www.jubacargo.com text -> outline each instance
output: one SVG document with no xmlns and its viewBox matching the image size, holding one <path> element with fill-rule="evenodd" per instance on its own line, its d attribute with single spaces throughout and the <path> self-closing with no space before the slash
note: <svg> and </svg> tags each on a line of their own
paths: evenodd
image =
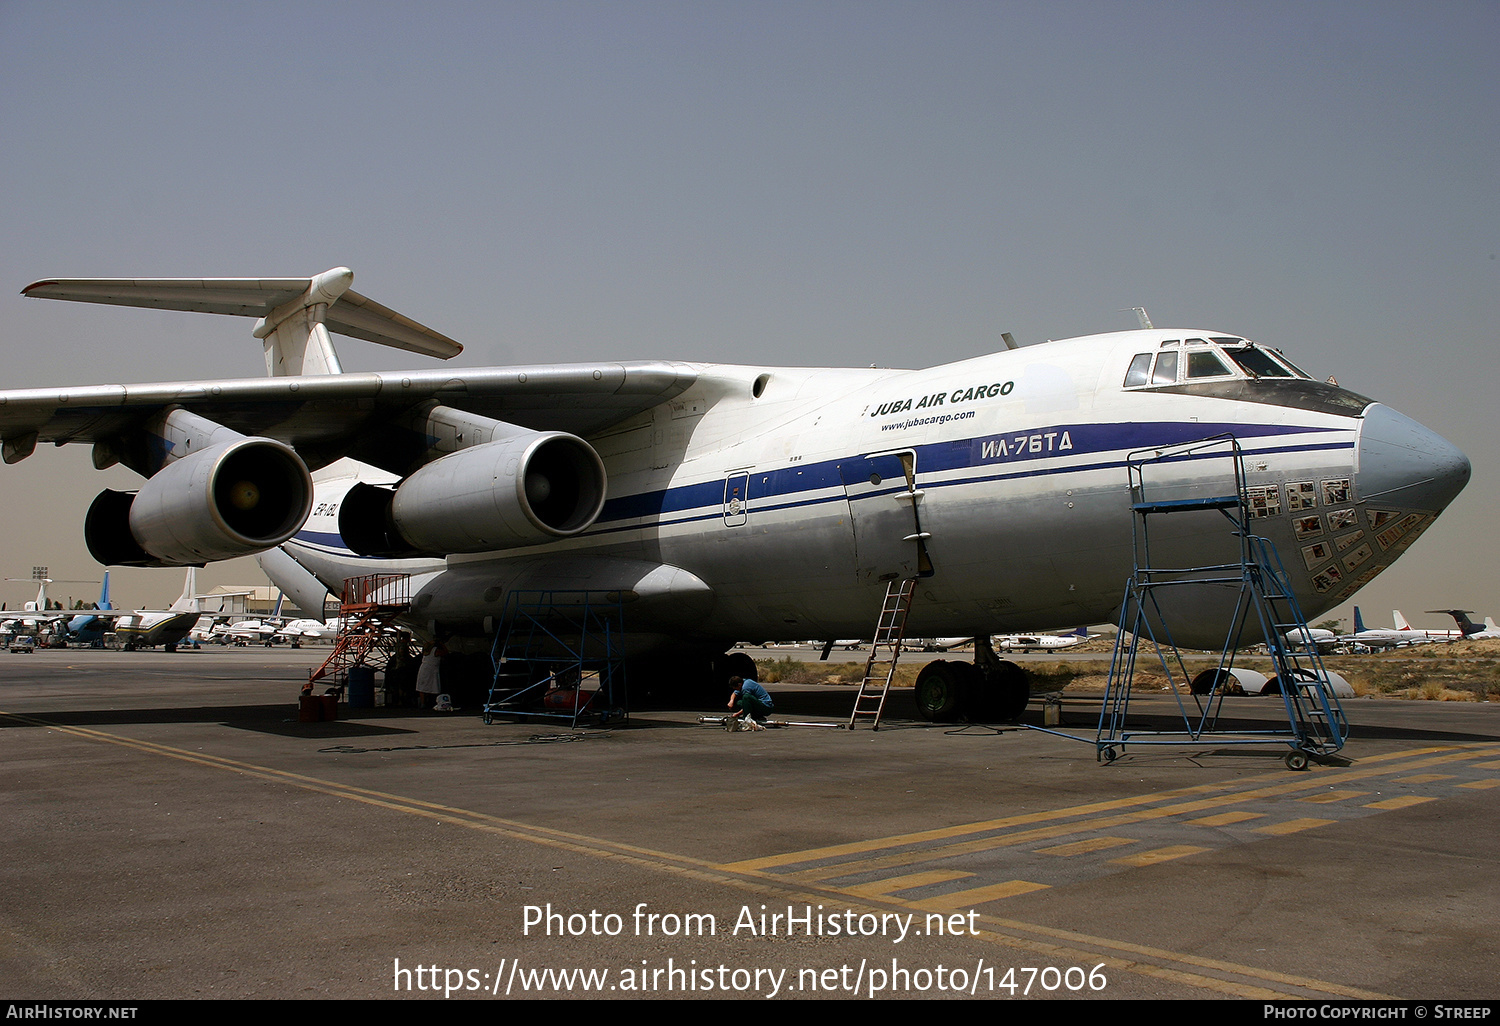
<svg viewBox="0 0 1500 1026">
<path fill-rule="evenodd" d="M 394 990 L 399 993 L 424 992 L 445 996 L 536 996 L 548 994 L 740 994 L 773 998 L 785 995 L 837 993 L 874 998 L 885 995 L 946 994 L 1028 996 L 1058 992 L 1101 991 L 1108 985 L 1103 967 L 1011 967 L 992 965 L 981 958 L 970 966 L 912 966 L 894 958 L 876 963 L 869 960 L 823 968 L 755 968 L 672 959 L 656 964 L 643 960 L 638 968 L 564 968 L 503 957 L 493 970 L 456 968 L 433 965 L 403 966 L 399 958 L 394 962 Z"/>
</svg>

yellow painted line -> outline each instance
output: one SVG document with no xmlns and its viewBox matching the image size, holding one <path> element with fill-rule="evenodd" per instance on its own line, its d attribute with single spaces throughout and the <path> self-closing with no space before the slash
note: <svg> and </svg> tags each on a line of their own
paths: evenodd
<svg viewBox="0 0 1500 1026">
<path fill-rule="evenodd" d="M 1493 769 L 1500 770 L 1500 761 L 1495 762 L 1481 763 L 1473 763 L 1473 768 L 1486 769 L 1486 770 Z"/>
<path fill-rule="evenodd" d="M 1426 783 L 1452 779 L 1454 775 L 1446 774 L 1428 773 L 1430 774 L 1422 774 L 1406 777 L 1395 778 L 1393 782 L 1402 783 Z"/>
<path fill-rule="evenodd" d="M 1296 800 L 1303 802 L 1321 804 L 1329 804 L 1357 797 L 1368 795 L 1370 791 L 1342 790 L 1335 790 L 1321 794 L 1307 796 Z"/>
<path fill-rule="evenodd" d="M 844 892 L 864 897 L 882 897 L 901 891 L 971 877 L 974 873 L 955 871 L 928 871 L 841 888 Z"/>
<path fill-rule="evenodd" d="M 1481 790 L 1488 789 L 1500 786 L 1500 779 L 1492 778 L 1478 780 L 1459 784 L 1455 786 L 1466 788 Z"/>
<path fill-rule="evenodd" d="M 1205 793 L 1218 789 L 1217 785 L 1200 785 L 1194 787 L 1093 803 L 1056 810 L 1050 810 L 943 828 L 799 851 L 723 864 L 719 868 L 734 871 L 757 871 L 780 866 L 826 859 L 989 832 L 1027 824 L 1093 814 L 1152 803 L 1192 794 Z"/>
<path fill-rule="evenodd" d="M 1045 889 L 1049 889 L 1049 885 L 1017 880 L 975 888 L 911 902 L 912 906 L 933 911 L 950 911 L 962 908 L 968 908 L 987 902 Z"/>
<path fill-rule="evenodd" d="M 811 903 L 847 893 L 827 888 L 808 890 L 781 885 L 778 877 L 758 872 L 728 877 L 704 860 L 504 820 L 492 816 L 319 779 L 249 763 L 0 711 L 1 716 L 92 742 L 111 744 L 249 777 L 285 783 L 310 791 L 605 859 L 616 860 L 782 900 Z M 984 927 L 976 938 L 1059 962 L 1098 963 L 1109 969 L 1220 994 L 1256 1000 L 1306 996 L 1304 992 L 1361 1000 L 1395 1000 L 1394 996 L 1272 970 L 975 913 Z M 875 905 L 851 902 L 854 912 L 879 912 L 893 907 L 926 910 L 924 905 L 889 896 Z M 1017 881 L 1014 885 L 1029 891 L 1043 886 Z M 1191 788 L 1177 793 L 1200 792 L 1208 788 Z M 1228 979 L 1204 973 L 1220 973 L 1234 978 Z"/>
<path fill-rule="evenodd" d="M 1287 835 L 1331 824 L 1337 822 L 1336 820 L 1309 818 L 1300 818 L 1258 828 L 1254 832 L 1275 836 Z"/>
<path fill-rule="evenodd" d="M 1222 807 L 1260 798 L 1283 796 L 1304 789 L 1323 785 L 1302 779 L 1247 791 L 1124 813 L 1078 822 L 1071 822 L 934 847 L 923 848 L 848 862 L 837 863 L 785 874 L 786 878 L 809 883 L 865 872 L 871 872 L 961 855 L 972 854 L 1011 846 L 1026 845 L 1058 837 L 1143 823 Z M 1285 774 L 1276 774 L 1274 779 L 1284 779 Z"/>
<path fill-rule="evenodd" d="M 1110 860 L 1111 864 L 1116 864 L 1139 868 L 1212 850 L 1210 848 L 1186 845 L 1178 845 L 1137 853 L 1132 855 Z"/>
<path fill-rule="evenodd" d="M 1118 847 L 1130 844 L 1140 843 L 1138 839 L 1107 836 L 1087 839 L 1047 848 L 1037 849 L 1037 853 L 1042 853 L 1065 857 Z"/>
<path fill-rule="evenodd" d="M 1406 808 L 1437 800 L 1437 797 L 1423 796 L 1403 796 L 1367 804 L 1365 807 L 1387 810 L 1392 810 Z"/>
<path fill-rule="evenodd" d="M 895 854 L 847 863 L 847 869 L 836 866 L 813 867 L 787 875 L 799 880 L 812 881 L 906 864 L 932 858 L 976 852 L 1006 846 L 1213 808 L 1390 774 L 1389 762 L 1418 760 L 1421 766 L 1485 757 L 1495 749 L 1491 744 L 1478 750 L 1445 746 L 1379 755 L 1362 760 L 1358 767 L 1296 775 L 1291 781 L 1280 771 L 1252 778 L 1178 789 L 919 832 L 803 850 L 721 864 L 718 868 L 736 872 L 758 872 L 779 867 L 870 853 L 999 831 L 1012 827 L 1074 819 L 1201 795 L 1218 795 L 1201 801 L 1043 828 L 1007 835 L 953 843 L 919 851 Z M 1232 789 L 1262 781 L 1277 782 L 1241 791 Z M 1406 765 L 1396 768 L 1397 773 L 1411 767 Z"/>
<path fill-rule="evenodd" d="M 1255 819 L 1264 818 L 1265 814 L 1236 811 L 1190 820 L 1188 824 L 1210 827 L 1217 827 L 1230 825 Z"/>
</svg>

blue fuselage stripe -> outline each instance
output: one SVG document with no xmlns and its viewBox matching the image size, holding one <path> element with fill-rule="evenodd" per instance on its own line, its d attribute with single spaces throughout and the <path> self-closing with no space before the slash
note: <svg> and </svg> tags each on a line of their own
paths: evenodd
<svg viewBox="0 0 1500 1026">
<path fill-rule="evenodd" d="M 1332 432 L 1349 429 L 1291 425 L 1262 425 L 1151 422 L 1067 425 L 903 447 L 915 450 L 922 489 L 936 489 L 1123 468 L 1124 454 L 1151 447 L 1178 445 L 1220 434 L 1232 434 L 1239 440 Z M 644 528 L 682 525 L 724 517 L 725 477 L 608 499 L 597 523 L 580 537 L 594 537 Z M 844 474 L 853 467 L 862 483 L 869 467 L 862 457 L 855 456 L 753 473 L 742 502 L 757 514 L 846 501 Z M 1259 454 L 1353 449 L 1353 440 L 1339 442 L 1268 445 L 1244 451 Z M 303 529 L 295 540 L 341 556 L 352 556 L 339 535 Z M 1086 463 L 1067 463 L 1011 470 L 1018 464 L 1105 453 L 1120 454 Z M 861 499 L 906 491 L 904 477 L 888 488 L 862 491 Z M 969 476 L 932 480 L 933 475 L 970 468 L 984 470 Z M 1038 453 L 1021 441 L 1036 437 L 1049 439 Z M 1185 457 L 1189 459 L 1223 459 L 1222 451 Z M 831 489 L 838 491 L 817 497 L 792 498 Z M 985 454 L 1002 451 L 1004 459 Z M 1065 438 L 1067 449 L 1057 448 Z"/>
</svg>

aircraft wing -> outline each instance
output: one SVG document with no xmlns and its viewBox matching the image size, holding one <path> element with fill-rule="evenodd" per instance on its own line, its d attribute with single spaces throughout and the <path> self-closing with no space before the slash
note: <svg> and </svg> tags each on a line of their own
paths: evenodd
<svg viewBox="0 0 1500 1026">
<path fill-rule="evenodd" d="M 130 432 L 169 406 L 181 407 L 245 434 L 272 438 L 291 444 L 315 467 L 347 454 L 381 465 L 372 455 L 391 443 L 382 433 L 391 419 L 427 400 L 539 431 L 560 430 L 586 436 L 677 396 L 697 379 L 695 366 L 671 362 L 634 362 L 419 371 L 352 373 L 0 391 L 0 434 L 6 464 L 28 456 L 37 443 L 106 442 Z"/>
</svg>

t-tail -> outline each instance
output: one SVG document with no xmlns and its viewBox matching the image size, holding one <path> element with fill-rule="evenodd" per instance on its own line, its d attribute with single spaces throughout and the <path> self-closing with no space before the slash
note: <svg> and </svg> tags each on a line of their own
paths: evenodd
<svg viewBox="0 0 1500 1026">
<path fill-rule="evenodd" d="M 1473 634 L 1479 633 L 1487 629 L 1487 625 L 1492 622 L 1492 618 L 1486 618 L 1486 624 L 1476 624 L 1467 615 L 1470 611 L 1458 609 L 1448 609 L 1446 610 L 1433 610 L 1432 612 L 1448 614 L 1453 617 L 1464 638 L 1466 638 Z"/>
</svg>

